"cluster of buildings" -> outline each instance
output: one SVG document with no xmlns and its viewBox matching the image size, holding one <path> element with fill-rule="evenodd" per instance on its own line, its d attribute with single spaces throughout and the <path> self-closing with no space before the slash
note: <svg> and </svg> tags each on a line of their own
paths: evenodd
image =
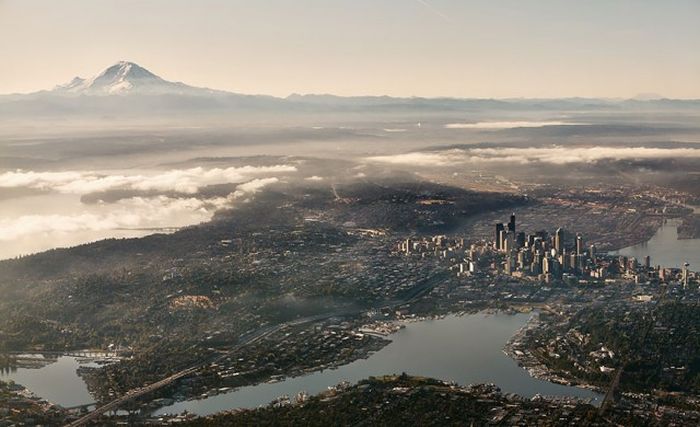
<svg viewBox="0 0 700 427">
<path fill-rule="evenodd" d="M 0 426 L 39 425 L 62 425 L 64 420 L 65 412 L 62 408 L 51 403 L 34 395 L 22 385 L 17 384 L 12 381 L 7 382 L 0 380 Z"/>
<path fill-rule="evenodd" d="M 600 281 L 623 279 L 638 283 L 651 282 L 668 282 L 677 281 L 687 288 L 696 275 L 688 269 L 688 263 L 681 269 L 653 266 L 649 255 L 642 260 L 598 252 L 595 245 L 586 246 L 583 236 L 579 233 L 573 234 L 559 227 L 553 235 L 543 230 L 530 235 L 517 229 L 516 218 L 514 213 L 507 223 L 496 223 L 494 241 L 480 241 L 466 247 L 464 239 L 449 239 L 445 236 L 436 236 L 414 240 L 410 238 L 400 243 L 397 250 L 407 255 L 434 256 L 452 260 L 454 268 L 459 276 L 470 276 L 486 270 L 498 274 L 503 274 L 515 277 L 537 279 L 547 283 L 557 282 Z"/>
</svg>

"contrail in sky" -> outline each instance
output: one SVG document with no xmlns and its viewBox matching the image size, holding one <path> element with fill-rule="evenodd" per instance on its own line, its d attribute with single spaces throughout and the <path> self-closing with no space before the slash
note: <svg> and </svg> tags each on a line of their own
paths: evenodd
<svg viewBox="0 0 700 427">
<path fill-rule="evenodd" d="M 446 15 L 437 9 L 425 0 L 415 0 L 419 3 L 423 5 L 427 8 L 432 12 L 437 15 L 444 20 L 451 23 L 451 19 Z"/>
</svg>

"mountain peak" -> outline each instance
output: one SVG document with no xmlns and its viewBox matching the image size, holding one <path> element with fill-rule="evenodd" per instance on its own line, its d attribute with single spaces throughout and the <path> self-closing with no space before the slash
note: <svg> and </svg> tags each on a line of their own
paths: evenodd
<svg viewBox="0 0 700 427">
<path fill-rule="evenodd" d="M 124 79 L 139 78 L 150 78 L 161 79 L 151 72 L 135 63 L 127 61 L 121 61 L 104 70 L 98 77 L 122 78 Z"/>
<path fill-rule="evenodd" d="M 176 92 L 180 93 L 190 87 L 180 83 L 170 82 L 165 80 L 143 67 L 133 62 L 127 61 L 119 61 L 105 69 L 94 77 L 86 79 L 76 77 L 71 82 L 56 87 L 55 92 L 90 95 L 124 95 L 132 93 L 147 94 L 160 94 Z"/>
</svg>

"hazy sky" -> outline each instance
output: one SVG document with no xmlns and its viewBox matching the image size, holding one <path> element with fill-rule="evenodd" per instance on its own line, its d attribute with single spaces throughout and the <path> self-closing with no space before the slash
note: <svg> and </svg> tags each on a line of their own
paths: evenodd
<svg viewBox="0 0 700 427">
<path fill-rule="evenodd" d="M 315 93 L 480 97 L 634 96 L 643 92 L 681 98 L 700 98 L 700 1 L 696 0 L 556 0 L 249 0 L 245 1 L 183 0 L 0 0 L 0 93 L 25 92 L 52 87 L 77 75 L 89 77 L 121 59 L 134 61 L 165 78 L 218 89 L 285 96 L 292 92 Z"/>
</svg>

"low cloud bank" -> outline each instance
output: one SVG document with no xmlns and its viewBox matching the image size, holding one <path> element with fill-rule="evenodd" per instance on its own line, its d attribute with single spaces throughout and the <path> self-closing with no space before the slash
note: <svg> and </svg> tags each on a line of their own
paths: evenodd
<svg viewBox="0 0 700 427">
<path fill-rule="evenodd" d="M 52 238 L 58 235 L 86 231 L 99 231 L 138 228 L 178 227 L 209 220 L 215 211 L 228 203 L 225 198 L 202 200 L 194 198 L 171 198 L 163 196 L 148 198 L 136 197 L 122 200 L 113 204 L 96 206 L 82 213 L 70 214 L 45 214 L 25 215 L 8 219 L 0 219 L 0 241 L 9 241 L 30 236 L 40 239 Z"/>
<path fill-rule="evenodd" d="M 0 218 L 0 241 L 9 242 L 30 238 L 42 240 L 55 239 L 60 242 L 63 237 L 72 233 L 89 232 L 107 232 L 111 230 L 172 227 L 181 227 L 210 220 L 217 210 L 233 206 L 237 200 L 257 192 L 266 186 L 280 181 L 275 177 L 250 180 L 237 186 L 235 191 L 227 197 L 204 198 L 186 197 L 181 198 L 164 196 L 146 197 L 134 197 L 120 200 L 115 203 L 93 205 L 76 214 L 44 214 L 24 215 L 12 218 Z"/>
<path fill-rule="evenodd" d="M 552 147 L 541 147 L 518 148 L 504 147 L 488 148 L 456 149 L 441 151 L 417 152 L 386 156 L 376 156 L 365 159 L 369 161 L 402 165 L 410 165 L 426 167 L 433 166 L 446 166 L 486 162 L 511 162 L 523 164 L 539 162 L 561 165 L 575 163 L 593 163 L 604 160 L 628 160 L 690 158 L 700 158 L 700 149 L 690 148 L 607 147 L 598 146 L 588 147 L 567 147 L 556 146 Z"/>
<path fill-rule="evenodd" d="M 451 129 L 498 129 L 521 128 L 532 128 L 550 126 L 567 126 L 582 125 L 582 123 L 577 123 L 558 121 L 499 121 L 495 122 L 487 122 L 465 123 L 454 123 L 446 124 L 444 128 Z"/>
<path fill-rule="evenodd" d="M 89 171 L 39 172 L 19 170 L 0 174 L 0 187 L 9 188 L 27 188 L 54 191 L 66 194 L 85 194 L 120 189 L 151 191 L 176 192 L 186 194 L 195 194 L 200 188 L 208 185 L 243 182 L 257 175 L 264 174 L 297 172 L 297 167 L 290 165 L 276 165 L 272 166 L 251 166 L 205 169 L 201 167 L 186 169 L 178 169 L 150 174 L 136 174 L 132 175 L 118 174 L 108 174 Z"/>
</svg>

